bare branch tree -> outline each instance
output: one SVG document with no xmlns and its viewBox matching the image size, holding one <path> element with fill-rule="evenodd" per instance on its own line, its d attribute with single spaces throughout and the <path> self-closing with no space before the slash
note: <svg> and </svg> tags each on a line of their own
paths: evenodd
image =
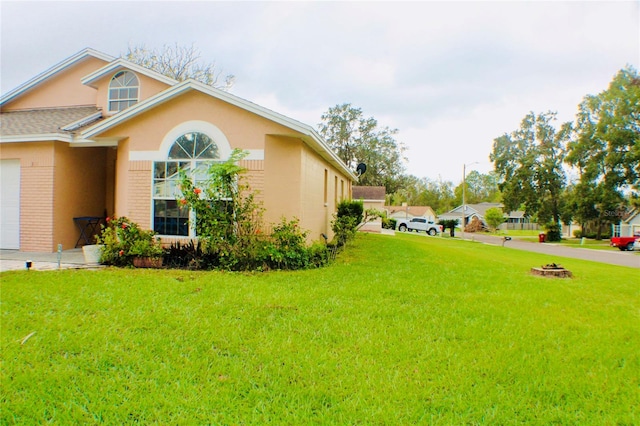
<svg viewBox="0 0 640 426">
<path fill-rule="evenodd" d="M 222 69 L 218 69 L 215 62 L 204 63 L 200 61 L 201 57 L 200 51 L 193 44 L 189 47 L 177 44 L 171 45 L 165 45 L 160 49 L 147 48 L 145 45 L 129 46 L 127 52 L 122 58 L 155 71 L 178 81 L 183 81 L 190 78 L 226 91 L 232 87 L 235 81 L 235 76 L 231 74 L 223 76 Z"/>
</svg>

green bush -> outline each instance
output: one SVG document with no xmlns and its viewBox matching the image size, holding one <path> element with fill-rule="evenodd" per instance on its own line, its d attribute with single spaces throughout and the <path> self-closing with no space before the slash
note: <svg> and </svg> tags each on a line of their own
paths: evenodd
<svg viewBox="0 0 640 426">
<path fill-rule="evenodd" d="M 181 171 L 181 204 L 195 211 L 196 219 L 195 227 L 198 238 L 198 246 L 172 247 L 167 264 L 175 264 L 184 267 L 210 269 L 214 268 L 239 271 L 278 269 L 303 269 L 315 266 L 324 265 L 329 258 L 327 247 L 321 250 L 319 246 L 306 247 L 307 232 L 300 228 L 298 219 L 288 221 L 284 219 L 274 227 L 271 235 L 264 235 L 263 230 L 262 215 L 263 209 L 255 199 L 255 194 L 244 180 L 245 170 L 237 164 L 247 153 L 236 149 L 226 162 L 213 164 L 208 171 L 209 180 L 198 182 L 199 186 L 194 185 L 192 177 Z M 180 251 L 190 258 L 187 264 L 179 261 Z M 348 206 L 356 212 L 358 207 Z M 360 206 L 360 217 L 362 217 L 362 206 Z"/>
<path fill-rule="evenodd" d="M 581 238 L 583 237 L 583 233 L 582 230 L 574 230 L 573 232 L 573 236 L 576 238 Z"/>
<path fill-rule="evenodd" d="M 559 224 L 555 223 L 550 223 L 545 226 L 546 231 L 547 229 L 546 236 L 546 241 L 549 242 L 557 242 L 561 241 L 561 228 Z"/>
<path fill-rule="evenodd" d="M 359 200 L 344 200 L 337 204 L 337 216 L 342 217 L 347 216 L 352 217 L 356 220 L 358 224 L 363 221 L 364 210 L 364 206 L 363 201 Z"/>
<path fill-rule="evenodd" d="M 334 245 L 338 247 L 344 246 L 347 242 L 355 237 L 358 226 L 362 221 L 364 216 L 364 207 L 362 201 L 354 200 L 344 200 L 338 203 L 336 217 L 332 224 L 332 229 L 334 233 Z"/>
<path fill-rule="evenodd" d="M 451 230 L 450 231 L 450 236 L 453 237 L 455 236 L 455 229 L 457 225 L 458 227 L 459 220 L 457 219 L 446 220 L 442 219 L 437 223 L 443 227 L 443 231 L 447 229 Z"/>
<path fill-rule="evenodd" d="M 306 246 L 306 238 L 308 233 L 300 228 L 298 219 L 287 221 L 283 218 L 279 224 L 273 228 L 271 236 L 271 241 L 266 245 L 267 265 L 272 268 L 277 269 L 306 269 L 309 265 L 309 252 Z"/>
<path fill-rule="evenodd" d="M 158 240 L 156 240 L 154 231 L 148 230 L 142 230 L 137 223 L 131 221 L 126 217 L 107 218 L 107 225 L 102 225 L 102 229 L 100 234 L 97 238 L 98 244 L 104 245 L 101 256 L 101 263 L 109 265 L 120 266 L 128 266 L 132 265 L 134 257 L 161 257 L 163 254 L 163 249 Z"/>
<path fill-rule="evenodd" d="M 385 229 L 395 229 L 397 224 L 397 220 L 394 218 L 386 218 L 386 217 L 382 219 L 382 227 Z"/>
</svg>

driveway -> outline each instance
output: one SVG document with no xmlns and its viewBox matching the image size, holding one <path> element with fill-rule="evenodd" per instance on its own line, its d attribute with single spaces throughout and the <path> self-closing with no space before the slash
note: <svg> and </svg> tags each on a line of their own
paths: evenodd
<svg viewBox="0 0 640 426">
<path fill-rule="evenodd" d="M 100 265 L 93 265 L 85 263 L 82 248 L 63 251 L 58 260 L 58 253 L 44 253 L 22 252 L 15 250 L 0 250 L 0 272 L 15 270 L 24 270 L 28 261 L 31 261 L 31 270 L 44 270 L 97 268 Z"/>
<path fill-rule="evenodd" d="M 573 258 L 636 268 L 640 268 L 640 255 L 636 252 L 611 251 L 569 247 L 558 244 L 550 243 L 537 243 L 519 240 L 516 238 L 505 242 L 502 237 L 493 236 L 481 234 L 475 234 L 465 233 L 465 239 L 472 240 L 494 245 L 498 245 L 502 246 L 504 242 L 504 247 L 557 256 Z"/>
</svg>

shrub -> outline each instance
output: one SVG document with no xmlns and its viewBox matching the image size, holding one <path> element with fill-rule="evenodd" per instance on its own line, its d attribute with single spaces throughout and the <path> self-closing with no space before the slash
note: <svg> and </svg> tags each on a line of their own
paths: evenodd
<svg viewBox="0 0 640 426">
<path fill-rule="evenodd" d="M 201 241 L 189 241 L 185 243 L 178 241 L 171 244 L 166 251 L 164 259 L 165 266 L 172 268 L 203 269 L 213 269 L 218 265 L 217 256 L 205 253 Z"/>
<path fill-rule="evenodd" d="M 546 241 L 551 242 L 557 242 L 561 241 L 561 228 L 559 224 L 555 223 L 550 223 L 545 226 L 546 231 Z"/>
<path fill-rule="evenodd" d="M 288 221 L 284 219 L 274 227 L 272 235 L 264 235 L 262 223 L 262 207 L 255 199 L 255 194 L 244 181 L 244 174 L 246 170 L 237 164 L 247 153 L 236 149 L 226 162 L 213 164 L 208 171 L 208 180 L 199 182 L 197 187 L 186 172 L 181 172 L 181 196 L 180 203 L 195 211 L 196 221 L 195 226 L 198 237 L 198 243 L 185 246 L 176 245 L 171 247 L 167 264 L 206 269 L 216 268 L 239 271 L 275 269 L 303 269 L 311 266 L 325 264 L 329 256 L 322 253 L 319 247 L 310 248 L 306 246 L 307 232 L 300 228 L 298 219 Z M 179 256 L 187 256 L 188 262 L 180 261 Z M 362 205 L 359 213 L 362 218 Z M 356 207 L 347 206 L 357 211 Z"/>
<path fill-rule="evenodd" d="M 500 225 L 506 221 L 502 209 L 496 207 L 488 209 L 485 213 L 485 219 L 487 223 L 491 229 L 491 231 L 495 231 Z"/>
<path fill-rule="evenodd" d="M 395 229 L 397 224 L 397 220 L 394 218 L 386 218 L 386 217 L 382 219 L 382 227 L 385 229 Z"/>
<path fill-rule="evenodd" d="M 335 235 L 334 238 L 334 244 L 338 247 L 344 246 L 347 242 L 355 237 L 358 226 L 362 221 L 363 219 L 364 206 L 362 201 L 352 200 L 344 200 L 338 203 L 336 217 L 332 224 L 332 229 Z"/>
<path fill-rule="evenodd" d="M 444 230 L 449 229 L 450 231 L 450 235 L 451 237 L 455 237 L 455 227 L 458 226 L 459 220 L 457 219 L 446 220 L 442 219 L 437 223 L 442 226 Z"/>
<path fill-rule="evenodd" d="M 582 238 L 583 234 L 582 230 L 574 230 L 573 233 L 574 237 L 577 238 Z"/>
<path fill-rule="evenodd" d="M 357 220 L 357 224 L 363 221 L 364 207 L 364 203 L 360 200 L 344 200 L 337 204 L 337 216 L 340 217 L 348 216 L 352 217 Z"/>
<path fill-rule="evenodd" d="M 102 229 L 100 234 L 97 238 L 97 242 L 104 245 L 101 256 L 101 263 L 109 265 L 120 266 L 130 266 L 133 262 L 133 258 L 137 256 L 150 257 L 161 257 L 163 254 L 163 250 L 159 242 L 156 240 L 154 231 L 148 230 L 142 230 L 139 225 L 125 217 L 107 218 L 107 225 L 102 225 Z"/>
<path fill-rule="evenodd" d="M 283 218 L 279 224 L 273 228 L 271 236 L 271 242 L 268 246 L 269 265 L 277 269 L 303 269 L 308 267 L 309 259 L 309 254 L 306 247 L 306 242 L 307 232 L 300 229 L 298 220 L 287 221 Z"/>
</svg>

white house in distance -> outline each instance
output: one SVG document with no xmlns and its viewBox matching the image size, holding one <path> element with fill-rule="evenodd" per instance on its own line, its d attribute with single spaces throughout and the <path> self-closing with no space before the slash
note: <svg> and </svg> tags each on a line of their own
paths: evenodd
<svg viewBox="0 0 640 426">
<path fill-rule="evenodd" d="M 501 229 L 538 230 L 538 225 L 534 223 L 530 223 L 523 211 L 512 211 L 505 215 L 506 222 L 499 227 Z M 500 203 L 494 203 L 484 202 L 476 204 L 466 204 L 465 215 L 465 226 L 471 222 L 476 216 L 486 227 L 487 225 L 485 218 L 486 211 L 492 208 L 504 208 L 504 205 Z M 463 206 L 459 206 L 452 210 L 439 216 L 438 220 L 456 220 L 460 221 L 462 217 Z"/>
<path fill-rule="evenodd" d="M 614 225 L 613 234 L 615 236 L 629 237 L 632 236 L 640 236 L 640 208 L 634 208 L 624 213 L 622 217 L 619 225 Z"/>
</svg>

